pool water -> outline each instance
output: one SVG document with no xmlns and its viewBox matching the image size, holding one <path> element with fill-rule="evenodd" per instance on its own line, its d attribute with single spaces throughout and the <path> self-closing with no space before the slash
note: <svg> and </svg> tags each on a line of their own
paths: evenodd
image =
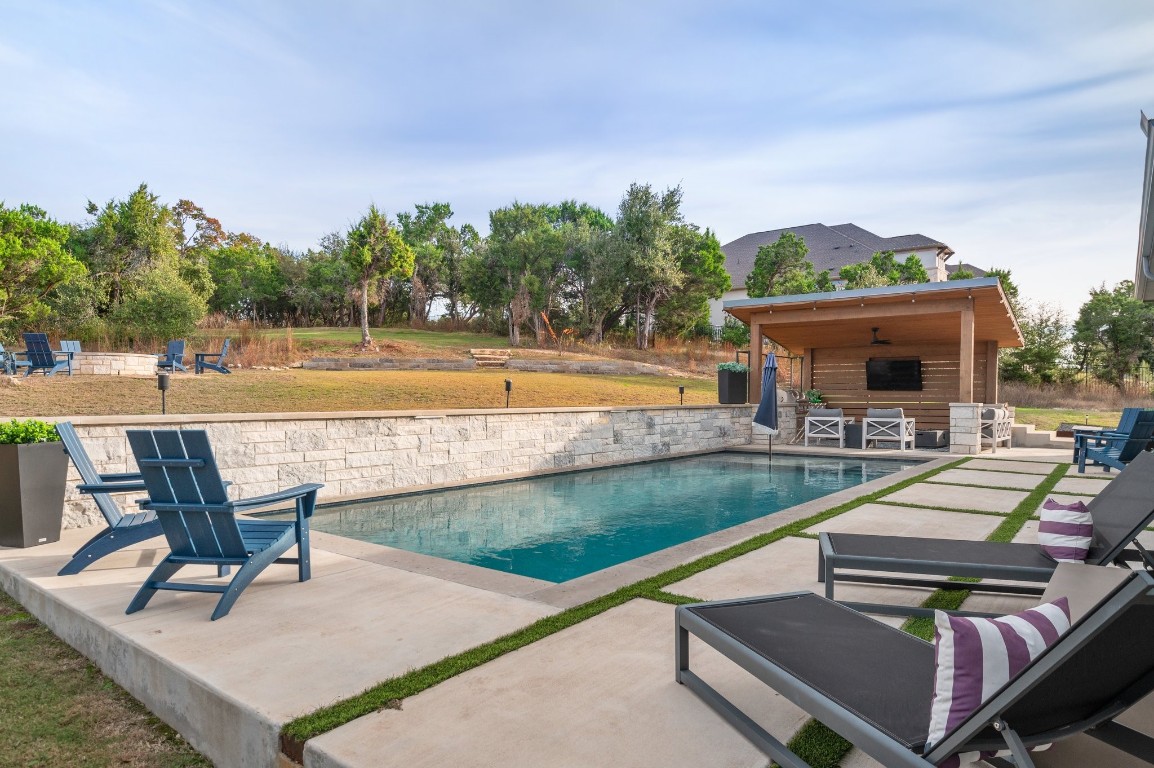
<svg viewBox="0 0 1154 768">
<path fill-rule="evenodd" d="M 563 582 L 857 485 L 915 465 L 914 461 L 839 459 L 757 454 L 722 453 L 422 493 L 318 509 L 310 522 L 314 530 L 554 582 Z"/>
</svg>

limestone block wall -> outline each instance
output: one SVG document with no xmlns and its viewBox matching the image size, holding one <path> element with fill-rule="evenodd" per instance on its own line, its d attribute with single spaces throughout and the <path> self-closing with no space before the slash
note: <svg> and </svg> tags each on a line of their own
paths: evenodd
<svg viewBox="0 0 1154 768">
<path fill-rule="evenodd" d="M 324 482 L 321 500 L 372 496 L 402 489 L 568 468 L 590 467 L 750 444 L 752 405 L 595 408 L 285 414 L 235 414 L 184 416 L 77 417 L 72 420 L 99 472 L 123 472 L 135 470 L 124 430 L 134 428 L 182 428 L 207 430 L 224 478 L 233 482 L 232 493 L 245 498 L 305 482 Z M 103 520 L 93 504 L 73 490 L 79 479 L 72 468 L 65 506 L 65 528 L 93 525 Z"/>
<path fill-rule="evenodd" d="M 984 407 L 982 403 L 950 403 L 949 429 L 950 433 L 950 453 L 970 455 L 975 455 L 981 453 L 980 430 L 980 417 L 981 411 Z"/>
</svg>

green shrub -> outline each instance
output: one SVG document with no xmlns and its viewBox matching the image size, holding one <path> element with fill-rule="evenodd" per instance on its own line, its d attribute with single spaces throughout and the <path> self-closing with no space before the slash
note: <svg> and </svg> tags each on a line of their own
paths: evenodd
<svg viewBox="0 0 1154 768">
<path fill-rule="evenodd" d="M 207 313 L 207 304 L 179 275 L 170 265 L 160 264 L 148 270 L 135 281 L 130 292 L 113 311 L 112 320 L 122 334 L 156 338 L 178 338 L 190 334 Z"/>
<path fill-rule="evenodd" d="M 19 421 L 14 419 L 7 423 L 0 422 L 0 444 L 26 444 L 59 441 L 59 437 L 55 430 L 53 425 L 37 420 L 29 420 Z"/>
<path fill-rule="evenodd" d="M 749 371 L 749 367 L 744 364 L 736 362 L 725 362 L 717 364 L 717 371 L 728 371 L 738 373 L 746 373 Z"/>
<path fill-rule="evenodd" d="M 727 323 L 723 328 L 721 336 L 721 340 L 734 346 L 740 348 L 749 346 L 750 342 L 750 327 L 742 323 Z"/>
</svg>

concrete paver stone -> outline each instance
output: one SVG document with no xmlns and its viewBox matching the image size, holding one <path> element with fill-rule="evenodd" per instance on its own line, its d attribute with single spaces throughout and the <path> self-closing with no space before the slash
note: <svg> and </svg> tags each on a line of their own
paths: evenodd
<svg viewBox="0 0 1154 768">
<path fill-rule="evenodd" d="M 923 482 L 899 490 L 884 497 L 884 501 L 900 502 L 947 509 L 973 509 L 1008 514 L 1029 494 L 1025 491 L 943 485 Z"/>
<path fill-rule="evenodd" d="M 958 468 L 944 471 L 931 478 L 926 482 L 943 483 L 954 483 L 987 487 L 1032 490 L 1044 479 L 1042 475 L 1003 471 L 973 470 L 966 468 Z"/>
</svg>

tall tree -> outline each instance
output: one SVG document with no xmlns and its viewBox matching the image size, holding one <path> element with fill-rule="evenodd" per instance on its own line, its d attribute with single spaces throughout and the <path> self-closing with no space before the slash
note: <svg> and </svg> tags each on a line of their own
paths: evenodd
<svg viewBox="0 0 1154 768">
<path fill-rule="evenodd" d="M 709 300 L 719 298 L 730 286 L 730 278 L 725 268 L 725 258 L 718 240 L 711 230 L 699 231 L 695 225 L 683 225 L 676 228 L 674 235 L 675 251 L 682 276 L 681 288 L 663 303 L 659 311 L 659 327 L 663 332 L 684 335 L 703 322 L 708 324 L 709 310 Z"/>
<path fill-rule="evenodd" d="M 444 289 L 445 277 L 445 244 L 447 224 L 453 213 L 448 203 L 416 204 L 414 213 L 402 212 L 397 217 L 403 239 L 414 253 L 415 265 L 411 280 L 411 290 L 409 296 L 409 312 L 411 325 L 420 326 L 427 323 L 432 305 Z"/>
<path fill-rule="evenodd" d="M 460 228 L 448 226 L 438 234 L 437 244 L 441 250 L 443 258 L 443 296 L 445 300 L 447 313 L 454 329 L 460 329 L 462 320 L 470 319 L 477 310 L 466 308 L 466 297 L 465 264 L 480 247 L 481 237 L 473 226 L 465 223 Z"/>
<path fill-rule="evenodd" d="M 1059 306 L 1046 304 L 1040 304 L 1034 307 L 1026 307 L 1017 317 L 1024 341 L 1024 347 L 1002 349 L 1000 360 L 1000 374 L 1003 381 L 1021 381 L 1033 384 L 1052 383 L 1058 380 L 1070 347 L 1070 331 L 1066 317 Z"/>
<path fill-rule="evenodd" d="M 270 309 L 285 289 L 285 280 L 278 251 L 252 235 L 240 233 L 229 235 L 226 243 L 208 253 L 209 266 L 215 288 L 210 301 L 211 309 L 231 316 L 256 321 L 270 320 Z"/>
<path fill-rule="evenodd" d="M 83 260 L 104 292 L 106 306 L 113 307 L 119 303 L 124 293 L 126 283 L 136 274 L 144 271 L 160 261 L 176 258 L 178 247 L 171 209 L 159 203 L 159 198 L 148 190 L 147 184 L 142 183 L 125 201 L 110 200 L 102 209 L 89 200 L 86 211 L 94 220 L 77 234 L 76 240 Z"/>
<path fill-rule="evenodd" d="M 758 250 L 753 267 L 746 279 L 746 289 L 751 298 L 770 296 L 791 295 L 834 290 L 827 270 L 816 274 L 814 266 L 807 258 L 808 250 L 803 239 L 786 230 L 774 243 L 761 246 Z"/>
<path fill-rule="evenodd" d="M 845 287 L 849 289 L 895 285 L 927 283 L 931 280 L 920 258 L 915 254 L 911 254 L 903 261 L 899 262 L 893 251 L 875 252 L 869 261 L 843 267 L 839 272 L 839 278 L 845 281 Z"/>
<path fill-rule="evenodd" d="M 986 271 L 986 277 L 998 277 L 1002 290 L 1006 297 L 1011 309 L 1015 316 L 1024 313 L 1025 309 L 1019 291 L 1018 287 L 1012 278 L 1011 271 L 1007 269 L 995 268 Z"/>
<path fill-rule="evenodd" d="M 1132 375 L 1142 362 L 1154 366 L 1154 306 L 1136 300 L 1133 296 L 1133 283 L 1127 280 L 1121 282 L 1112 289 L 1107 289 L 1104 284 L 1090 291 L 1090 298 L 1080 309 L 1074 328 L 1073 340 L 1076 353 L 1088 370 L 1102 380 L 1124 391 L 1127 376 Z"/>
<path fill-rule="evenodd" d="M 682 191 L 679 185 L 658 194 L 651 186 L 634 183 L 630 185 L 618 208 L 615 231 L 622 249 L 627 286 L 625 292 L 632 304 L 635 315 L 636 347 L 647 350 L 658 303 L 670 296 L 681 285 L 683 278 L 673 249 L 672 238 L 673 228 L 684 221 L 680 209 Z"/>
<path fill-rule="evenodd" d="M 388 281 L 411 276 L 414 266 L 414 256 L 412 251 L 405 243 L 397 229 L 375 205 L 371 205 L 367 214 L 349 230 L 346 240 L 345 260 L 360 285 L 362 348 L 369 349 L 374 344 L 369 329 L 368 311 L 370 284 L 375 280 Z"/>
<path fill-rule="evenodd" d="M 85 267 L 66 248 L 70 233 L 69 228 L 50 219 L 45 211 L 32 205 L 22 205 L 18 208 L 7 208 L 0 202 L 0 337 L 10 338 L 16 327 L 36 321 L 48 313 L 46 300 L 58 287 L 85 276 Z"/>
</svg>

